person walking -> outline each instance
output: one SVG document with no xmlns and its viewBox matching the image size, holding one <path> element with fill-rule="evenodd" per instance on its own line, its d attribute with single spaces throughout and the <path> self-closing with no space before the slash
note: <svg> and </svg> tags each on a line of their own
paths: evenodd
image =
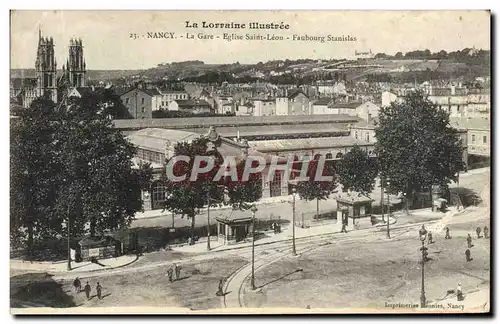
<svg viewBox="0 0 500 324">
<path fill-rule="evenodd" d="M 84 288 L 86 296 L 88 300 L 90 299 L 91 287 L 88 282 L 87 280 L 85 287 Z"/>
<path fill-rule="evenodd" d="M 472 238 L 469 232 L 467 239 L 467 245 L 469 249 L 473 246 L 472 243 Z"/>
<path fill-rule="evenodd" d="M 428 244 L 432 244 L 434 243 L 433 241 L 432 232 L 429 231 L 428 234 Z"/>
<path fill-rule="evenodd" d="M 224 294 L 223 291 L 223 281 L 222 278 L 219 282 L 218 290 L 216 294 L 218 296 L 222 296 Z"/>
<path fill-rule="evenodd" d="M 167 271 L 169 282 L 173 282 L 173 271 L 171 267 L 167 270 Z"/>
<path fill-rule="evenodd" d="M 446 227 L 446 232 L 445 239 L 451 239 L 449 227 Z"/>
<path fill-rule="evenodd" d="M 461 285 L 462 284 L 458 283 L 457 290 L 457 301 L 462 301 L 463 299 L 463 295 Z"/>
<path fill-rule="evenodd" d="M 480 232 L 481 234 L 481 228 L 478 226 L 476 229 L 477 238 L 479 238 L 477 239 L 481 238 Z"/>
<path fill-rule="evenodd" d="M 175 276 L 176 276 L 175 280 L 180 280 L 180 275 L 181 267 L 176 265 L 176 263 L 174 267 L 175 272 Z"/>
<path fill-rule="evenodd" d="M 347 233 L 346 227 L 346 223 L 344 223 L 346 222 L 342 223 L 342 228 L 340 233 Z"/>
<path fill-rule="evenodd" d="M 466 261 L 468 262 L 472 261 L 470 249 L 466 249 L 465 253 L 466 257 Z"/>
<path fill-rule="evenodd" d="M 96 289 L 97 293 L 97 296 L 100 301 L 102 298 L 102 287 L 99 283 L 98 281 L 97 283 Z"/>
<path fill-rule="evenodd" d="M 485 226 L 483 230 L 484 235 L 485 239 L 488 239 L 489 237 L 489 230 L 487 226 Z"/>
<path fill-rule="evenodd" d="M 75 290 L 75 294 L 79 293 L 81 290 L 81 282 L 78 277 L 74 280 L 73 285 Z"/>
</svg>

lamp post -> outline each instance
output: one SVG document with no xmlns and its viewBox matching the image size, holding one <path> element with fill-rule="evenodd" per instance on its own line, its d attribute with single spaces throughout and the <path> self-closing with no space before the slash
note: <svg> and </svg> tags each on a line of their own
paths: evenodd
<svg viewBox="0 0 500 324">
<path fill-rule="evenodd" d="M 71 257 L 70 238 L 70 204 L 68 204 L 67 217 L 68 217 L 67 224 L 67 245 L 68 255 L 67 270 L 70 271 L 71 269 Z"/>
<path fill-rule="evenodd" d="M 210 192 L 207 192 L 207 251 L 209 251 L 211 250 L 210 241 L 210 207 L 211 201 Z"/>
<path fill-rule="evenodd" d="M 296 189 L 294 186 L 292 189 L 293 202 L 292 209 L 292 238 L 293 236 L 292 243 L 293 241 L 292 253 L 295 257 L 296 253 L 295 234 L 295 207 L 296 193 Z"/>
<path fill-rule="evenodd" d="M 255 206 L 255 205 L 251 208 L 252 216 L 252 265 L 251 282 L 251 286 L 252 290 L 256 290 L 255 283 L 255 265 L 254 267 L 255 261 L 255 214 L 258 210 Z"/>
<path fill-rule="evenodd" d="M 424 269 L 426 256 L 426 252 L 425 241 L 427 236 L 427 232 L 424 227 L 423 225 L 421 229 L 419 232 L 421 243 L 422 246 L 420 250 L 422 251 L 422 259 L 421 280 L 421 294 L 420 298 L 421 308 L 424 308 L 426 305 L 425 288 L 424 273 Z"/>
<path fill-rule="evenodd" d="M 389 190 L 390 182 L 391 181 L 387 180 L 387 190 L 386 188 L 387 194 L 387 206 L 388 210 L 387 215 L 387 238 L 390 239 L 390 212 L 391 214 L 390 207 L 390 201 Z"/>
</svg>

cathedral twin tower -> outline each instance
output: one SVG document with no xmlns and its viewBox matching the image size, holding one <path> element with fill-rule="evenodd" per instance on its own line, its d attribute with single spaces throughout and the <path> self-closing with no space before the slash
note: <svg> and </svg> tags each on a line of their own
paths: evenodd
<svg viewBox="0 0 500 324">
<path fill-rule="evenodd" d="M 55 102 L 60 101 L 63 94 L 59 91 L 66 91 L 71 88 L 86 87 L 86 65 L 83 53 L 83 47 L 81 39 L 70 39 L 69 56 L 65 66 L 62 67 L 63 72 L 60 78 L 57 77 L 57 64 L 54 53 L 54 45 L 53 38 L 43 38 L 39 30 L 39 38 L 36 62 L 35 64 L 36 78 L 38 97 L 47 96 Z"/>
</svg>

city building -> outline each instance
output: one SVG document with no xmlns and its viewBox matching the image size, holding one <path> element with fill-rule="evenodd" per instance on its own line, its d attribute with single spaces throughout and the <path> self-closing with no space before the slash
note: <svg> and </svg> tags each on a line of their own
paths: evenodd
<svg viewBox="0 0 500 324">
<path fill-rule="evenodd" d="M 280 97 L 276 98 L 276 115 L 311 115 L 311 110 L 312 104 L 308 96 L 300 89 L 292 89 L 286 97 Z"/>
<path fill-rule="evenodd" d="M 152 115 L 153 107 L 157 107 L 157 102 L 160 97 L 160 93 L 155 89 L 131 88 L 133 89 L 128 90 L 120 95 L 121 100 L 124 105 L 128 110 L 130 116 L 135 119 L 151 119 Z"/>
<path fill-rule="evenodd" d="M 187 112 L 195 114 L 210 113 L 212 112 L 212 107 L 206 100 L 200 99 L 189 99 L 187 100 L 175 100 L 170 103 L 168 107 L 168 111 L 178 111 Z"/>
</svg>

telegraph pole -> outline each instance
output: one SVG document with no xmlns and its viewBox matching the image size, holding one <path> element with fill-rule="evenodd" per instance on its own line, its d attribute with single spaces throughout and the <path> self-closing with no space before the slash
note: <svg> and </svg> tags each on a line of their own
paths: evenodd
<svg viewBox="0 0 500 324">
<path fill-rule="evenodd" d="M 387 237 L 388 239 L 392 238 L 390 236 L 390 202 L 389 187 L 390 183 L 388 179 L 387 184 L 387 206 L 388 210 L 387 217 Z"/>
<path fill-rule="evenodd" d="M 292 218 L 293 218 L 292 223 L 292 230 L 293 242 L 292 253 L 295 257 L 296 253 L 295 234 L 295 206 L 296 190 L 294 186 L 292 190 L 293 199 L 293 203 Z"/>
<path fill-rule="evenodd" d="M 252 265 L 251 282 L 251 286 L 252 290 L 256 290 L 255 283 L 255 214 L 258 210 L 254 205 L 251 210 L 252 214 Z"/>
<path fill-rule="evenodd" d="M 209 251 L 211 250 L 210 241 L 210 205 L 211 201 L 210 192 L 208 192 L 207 195 L 207 200 L 208 204 L 207 209 L 207 251 Z"/>
</svg>

